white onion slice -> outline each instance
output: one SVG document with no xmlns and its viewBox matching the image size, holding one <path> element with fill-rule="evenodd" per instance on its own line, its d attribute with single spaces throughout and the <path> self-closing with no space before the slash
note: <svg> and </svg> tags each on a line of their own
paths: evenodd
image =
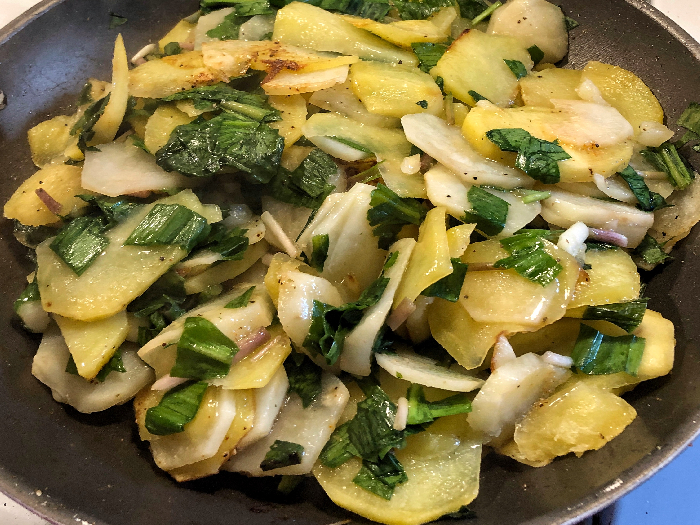
<svg viewBox="0 0 700 525">
<path fill-rule="evenodd" d="M 386 323 L 389 328 L 393 330 L 397 330 L 416 309 L 415 303 L 407 298 L 404 299 L 391 313 L 386 319 Z"/>
<path fill-rule="evenodd" d="M 563 368 L 569 369 L 573 366 L 574 362 L 572 358 L 568 356 L 563 355 L 549 351 L 546 351 L 542 356 L 543 360 L 551 365 L 556 366 Z"/>
<path fill-rule="evenodd" d="M 408 410 L 408 400 L 404 397 L 400 397 L 397 401 L 397 409 L 393 425 L 393 428 L 396 430 L 401 431 L 405 429 L 407 424 Z"/>
<path fill-rule="evenodd" d="M 494 346 L 492 359 L 491 360 L 491 371 L 493 372 L 505 364 L 516 359 L 516 355 L 512 346 L 505 335 L 500 334 Z"/>
</svg>

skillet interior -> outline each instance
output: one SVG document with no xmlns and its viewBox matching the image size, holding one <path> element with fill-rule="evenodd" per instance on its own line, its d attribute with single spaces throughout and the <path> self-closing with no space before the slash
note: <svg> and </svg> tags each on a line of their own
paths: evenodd
<svg viewBox="0 0 700 525">
<path fill-rule="evenodd" d="M 148 451 L 136 435 L 131 406 L 117 407 L 102 414 L 86 416 L 53 401 L 48 390 L 30 375 L 31 360 L 39 340 L 24 333 L 12 319 L 12 303 L 22 289 L 22 278 L 32 269 L 24 250 L 13 240 L 9 221 L 0 222 L 0 263 L 5 269 L 7 284 L 0 292 L 0 325 L 2 329 L 0 380 L 0 489 L 56 523 L 75 523 L 76 517 L 92 523 L 115 525 L 223 523 L 265 524 L 290 521 L 323 525 L 350 518 L 355 522 L 365 521 L 334 506 L 311 479 L 289 501 L 277 495 L 273 483 L 224 474 L 211 479 L 177 485 L 153 465 Z M 571 523 L 611 502 L 672 459 L 697 432 L 700 418 L 699 348 L 700 324 L 696 323 L 700 242 L 697 231 L 677 248 L 674 261 L 652 276 L 647 290 L 651 306 L 675 322 L 677 343 L 676 364 L 672 375 L 645 384 L 626 396 L 640 415 L 622 435 L 599 451 L 585 454 L 582 459 L 566 457 L 543 469 L 532 469 L 492 455 L 483 462 L 481 494 L 472 507 L 479 517 L 469 525 Z M 0 200 L 5 201 L 23 179 L 33 172 L 25 130 L 50 116 L 68 112 L 87 77 L 110 78 L 112 40 L 122 31 L 130 54 L 159 37 L 181 17 L 197 8 L 193 0 L 173 0 L 163 3 L 128 0 L 67 0 L 40 4 L 46 11 L 12 35 L 0 34 L 0 87 L 8 97 L 8 107 L 0 113 L 0 165 L 5 183 L 0 187 Z M 691 100 L 699 100 L 700 47 L 672 23 L 638 0 L 561 0 L 568 15 L 582 23 L 572 34 L 569 67 L 581 68 L 590 58 L 616 64 L 640 75 L 657 95 L 672 124 Z M 115 30 L 108 30 L 110 11 L 128 18 L 128 23 Z"/>
</svg>

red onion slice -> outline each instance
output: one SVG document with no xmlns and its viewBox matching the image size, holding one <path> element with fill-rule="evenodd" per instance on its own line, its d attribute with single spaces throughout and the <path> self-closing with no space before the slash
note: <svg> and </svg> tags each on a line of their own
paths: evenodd
<svg viewBox="0 0 700 525">
<path fill-rule="evenodd" d="M 39 188 L 34 191 L 39 198 L 46 206 L 51 212 L 57 215 L 61 212 L 62 208 L 62 204 L 57 201 L 51 197 L 43 188 Z"/>
<path fill-rule="evenodd" d="M 411 313 L 413 313 L 416 309 L 415 303 L 407 298 L 404 299 L 391 313 L 386 320 L 386 324 L 394 331 L 400 327 L 404 323 Z"/>
<path fill-rule="evenodd" d="M 233 363 L 236 363 L 240 361 L 245 357 L 253 352 L 257 348 L 269 341 L 271 337 L 271 335 L 266 329 L 261 327 L 260 329 L 246 336 L 236 340 L 236 343 L 239 348 L 239 352 L 233 357 Z"/>
<path fill-rule="evenodd" d="M 628 241 L 627 237 L 617 232 L 610 230 L 601 229 L 593 228 L 589 228 L 590 234 L 590 238 L 598 241 L 605 242 L 619 246 L 625 248 L 628 246 Z"/>
</svg>

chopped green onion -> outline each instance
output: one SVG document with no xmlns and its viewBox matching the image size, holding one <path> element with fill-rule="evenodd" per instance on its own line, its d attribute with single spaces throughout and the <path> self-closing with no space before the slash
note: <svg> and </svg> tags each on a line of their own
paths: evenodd
<svg viewBox="0 0 700 525">
<path fill-rule="evenodd" d="M 78 276 L 82 275 L 107 246 L 110 242 L 103 234 L 105 226 L 101 218 L 84 216 L 76 218 L 61 229 L 49 246 Z"/>
<path fill-rule="evenodd" d="M 322 272 L 328 254 L 329 244 L 329 234 L 321 234 L 312 237 L 312 252 L 309 265 L 320 272 Z"/>
<path fill-rule="evenodd" d="M 202 216 L 182 205 L 176 204 L 165 204 L 159 203 L 154 206 L 124 242 L 125 245 L 149 246 L 156 245 L 179 245 L 182 249 L 189 251 L 204 237 L 209 233 L 209 227 L 206 219 Z"/>
<path fill-rule="evenodd" d="M 14 312 L 17 313 L 21 307 L 23 305 L 30 302 L 35 302 L 41 300 L 37 281 L 35 276 L 33 281 L 27 285 L 13 305 Z"/>
<path fill-rule="evenodd" d="M 110 20 L 109 29 L 114 29 L 128 22 L 127 18 L 116 14 L 112 12 L 110 12 L 109 17 L 110 15 Z"/>
<path fill-rule="evenodd" d="M 428 73 L 437 63 L 447 50 L 448 46 L 444 44 L 419 42 L 410 44 L 419 61 L 419 68 L 424 72 Z"/>
<path fill-rule="evenodd" d="M 378 246 L 382 249 L 387 249 L 396 241 L 398 234 L 404 225 L 411 224 L 420 225 L 428 212 L 418 199 L 400 197 L 385 185 L 379 184 L 371 193 L 370 208 L 367 213 L 367 218 L 373 229 L 373 235 L 378 237 Z"/>
<path fill-rule="evenodd" d="M 260 465 L 261 470 L 266 471 L 300 464 L 304 453 L 304 447 L 296 443 L 280 440 L 276 440 L 270 448 Z"/>
<path fill-rule="evenodd" d="M 527 50 L 531 57 L 535 65 L 539 64 L 543 60 L 545 55 L 543 51 L 536 45 L 533 45 L 527 49 Z"/>
<path fill-rule="evenodd" d="M 477 92 L 473 90 L 469 90 L 468 93 L 474 100 L 476 102 L 480 102 L 478 101 L 484 100 L 488 101 L 488 99 Z"/>
<path fill-rule="evenodd" d="M 509 68 L 511 70 L 518 80 L 526 76 L 527 76 L 528 72 L 524 64 L 517 60 L 512 60 L 504 59 L 504 61 Z"/>
<path fill-rule="evenodd" d="M 370 155 L 373 154 L 372 150 L 360 144 L 349 139 L 337 136 L 330 136 L 329 138 L 334 140 L 351 148 L 362 152 Z"/>
<path fill-rule="evenodd" d="M 357 326 L 362 319 L 365 310 L 379 301 L 390 280 L 382 275 L 372 283 L 361 295 L 357 301 L 345 304 L 339 307 L 335 307 L 317 300 L 313 300 L 312 319 L 308 333 L 304 341 L 303 346 L 311 351 L 324 356 L 329 365 L 334 365 L 342 353 L 345 336 Z"/>
<path fill-rule="evenodd" d="M 670 206 L 660 194 L 650 191 L 644 180 L 629 164 L 625 169 L 618 173 L 628 185 L 630 189 L 638 201 L 638 208 L 643 211 L 650 212 L 662 208 Z"/>
<path fill-rule="evenodd" d="M 565 21 L 565 25 L 568 32 L 580 25 L 579 22 L 570 17 L 566 16 L 564 17 Z"/>
<path fill-rule="evenodd" d="M 439 417 L 467 413 L 471 411 L 471 402 L 469 394 L 465 393 L 459 393 L 438 401 L 432 402 L 428 402 L 425 398 L 423 386 L 412 384 L 407 391 L 408 411 L 407 424 L 412 425 L 432 422 Z"/>
<path fill-rule="evenodd" d="M 476 223 L 478 230 L 489 236 L 496 235 L 504 229 L 508 215 L 508 211 L 510 204 L 508 202 L 478 186 L 472 186 L 467 193 L 467 198 L 473 210 L 465 212 L 463 221 L 469 223 Z"/>
<path fill-rule="evenodd" d="M 239 296 L 235 298 L 225 305 L 225 308 L 233 309 L 246 307 L 249 303 L 256 286 L 252 286 L 249 288 Z"/>
<path fill-rule="evenodd" d="M 284 362 L 284 366 L 289 382 L 290 391 L 297 393 L 302 400 L 303 407 L 306 408 L 312 404 L 318 397 L 322 391 L 321 382 L 321 369 L 316 365 L 306 356 L 302 354 L 294 353 Z"/>
<path fill-rule="evenodd" d="M 538 236 L 528 233 L 522 233 L 500 240 L 501 244 L 511 255 L 506 258 L 498 260 L 494 265 L 495 268 L 513 269 L 518 273 L 529 280 L 539 284 L 544 287 L 553 281 L 563 268 L 545 249 L 544 241 Z"/>
<path fill-rule="evenodd" d="M 354 483 L 364 489 L 377 495 L 386 500 L 390 500 L 397 485 L 404 483 L 409 480 L 403 467 L 394 454 L 390 452 L 377 462 L 363 461 L 362 466 L 360 470 L 353 480 Z"/>
<path fill-rule="evenodd" d="M 163 49 L 164 51 L 164 55 L 168 56 L 177 55 L 181 53 L 182 53 L 182 49 L 178 42 L 171 42 L 167 44 L 166 44 Z"/>
<path fill-rule="evenodd" d="M 679 154 L 674 144 L 666 142 L 657 148 L 647 148 L 641 151 L 642 156 L 660 171 L 664 171 L 667 175 L 670 182 L 678 189 L 685 189 L 692 181 L 695 177 L 694 172 L 689 168 L 684 160 Z"/>
<path fill-rule="evenodd" d="M 700 136 L 700 105 L 696 102 L 691 102 L 678 120 L 677 124 L 694 133 Z"/>
<path fill-rule="evenodd" d="M 584 312 L 582 319 L 587 320 L 604 320 L 612 323 L 630 333 L 641 324 L 647 308 L 648 299 L 644 298 L 629 301 L 629 302 L 592 306 L 588 306 Z"/>
<path fill-rule="evenodd" d="M 174 388 L 166 393 L 157 406 L 148 408 L 145 419 L 145 426 L 149 433 L 156 435 L 168 435 L 183 432 L 185 425 L 194 419 L 204 396 L 208 383 L 204 381 L 187 382 Z"/>
<path fill-rule="evenodd" d="M 323 201 L 333 190 L 334 186 L 328 182 L 337 172 L 338 168 L 331 156 L 316 147 L 308 155 L 300 165 L 293 171 L 289 171 L 282 168 L 266 187 L 265 191 L 276 199 L 285 202 L 295 205 L 315 209 L 319 207 Z"/>
<path fill-rule="evenodd" d="M 211 229 L 205 240 L 198 243 L 200 247 L 204 247 L 221 255 L 223 260 L 242 260 L 249 245 L 249 240 L 246 234 L 247 230 L 236 227 L 231 229 L 226 228 L 223 224 L 219 223 L 211 224 Z"/>
<path fill-rule="evenodd" d="M 473 18 L 471 22 L 472 26 L 474 26 L 488 17 L 492 15 L 494 11 L 503 5 L 501 1 L 496 1 L 481 13 L 474 18 Z"/>
<path fill-rule="evenodd" d="M 234 356 L 239 350 L 235 342 L 222 333 L 212 322 L 202 317 L 188 317 L 185 321 L 184 328 L 177 346 L 177 356 L 176 361 L 170 372 L 170 376 L 202 380 L 223 377 L 228 374 Z"/>
<path fill-rule="evenodd" d="M 632 376 L 636 376 L 641 362 L 645 346 L 645 339 L 632 335 L 628 335 L 616 337 L 605 335 L 585 324 L 581 324 L 579 334 L 572 355 L 575 367 L 582 372 L 591 375 L 600 375 L 626 372 Z"/>
<path fill-rule="evenodd" d="M 545 200 L 551 197 L 551 192 L 549 191 L 530 190 L 526 189 L 518 190 L 523 194 L 522 199 L 522 203 L 527 204 L 543 200 Z"/>
<path fill-rule="evenodd" d="M 360 455 L 350 441 L 348 430 L 352 420 L 344 423 L 337 427 L 322 450 L 319 459 L 323 465 L 331 468 L 335 468 L 341 465 L 353 457 Z"/>
<path fill-rule="evenodd" d="M 487 132 L 486 136 L 503 151 L 517 152 L 515 166 L 534 179 L 547 184 L 554 184 L 559 182 L 560 174 L 557 162 L 571 158 L 556 141 L 552 142 L 540 139 L 533 136 L 525 130 L 520 128 L 507 128 L 503 129 L 494 129 Z"/>
<path fill-rule="evenodd" d="M 657 242 L 654 238 L 647 234 L 633 252 L 642 259 L 647 265 L 655 265 L 660 264 L 672 259 L 672 257 L 663 250 L 663 244 Z"/>
<path fill-rule="evenodd" d="M 458 300 L 464 280 L 468 268 L 467 264 L 461 262 L 460 258 L 451 258 L 453 269 L 452 273 L 434 283 L 420 293 L 427 297 L 438 297 L 454 303 Z"/>
</svg>

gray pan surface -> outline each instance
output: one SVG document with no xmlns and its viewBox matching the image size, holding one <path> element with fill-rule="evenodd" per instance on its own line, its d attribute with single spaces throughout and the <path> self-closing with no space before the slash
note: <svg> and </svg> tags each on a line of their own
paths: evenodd
<svg viewBox="0 0 700 525">
<path fill-rule="evenodd" d="M 229 474 L 178 485 L 154 466 L 146 446 L 139 441 L 130 404 L 88 417 L 53 401 L 49 391 L 30 375 L 30 366 L 39 339 L 23 332 L 12 319 L 12 303 L 21 291 L 24 276 L 33 269 L 24 249 L 13 239 L 11 222 L 0 221 L 0 257 L 5 283 L 0 292 L 0 489 L 53 522 L 122 525 L 261 524 L 296 523 L 326 525 L 346 519 L 365 521 L 333 505 L 311 478 L 290 498 L 279 496 L 270 480 L 252 480 Z M 675 260 L 649 277 L 650 307 L 673 321 L 677 331 L 676 365 L 670 376 L 643 384 L 625 397 L 637 409 L 638 417 L 624 433 L 598 452 L 558 460 L 546 468 L 533 469 L 490 454 L 483 462 L 480 495 L 472 506 L 478 517 L 468 525 L 553 524 L 573 523 L 611 503 L 671 460 L 700 430 L 700 324 L 697 320 L 700 264 L 698 231 L 676 247 Z M 48 117 L 72 111 L 71 106 L 87 77 L 111 78 L 111 50 L 118 30 L 123 33 L 130 55 L 160 36 L 180 18 L 196 10 L 196 1 L 90 0 L 47 1 L 0 33 L 0 88 L 8 96 L 8 107 L 0 112 L 0 201 L 5 202 L 20 182 L 33 172 L 25 131 Z M 561 0 L 566 13 L 582 24 L 572 32 L 569 67 L 580 68 L 591 59 L 619 65 L 636 73 L 652 88 L 665 110 L 671 128 L 689 101 L 700 101 L 700 46 L 668 19 L 639 0 Z M 108 29 L 110 11 L 129 18 L 117 31 Z M 690 159 L 698 169 L 700 158 Z"/>
</svg>

